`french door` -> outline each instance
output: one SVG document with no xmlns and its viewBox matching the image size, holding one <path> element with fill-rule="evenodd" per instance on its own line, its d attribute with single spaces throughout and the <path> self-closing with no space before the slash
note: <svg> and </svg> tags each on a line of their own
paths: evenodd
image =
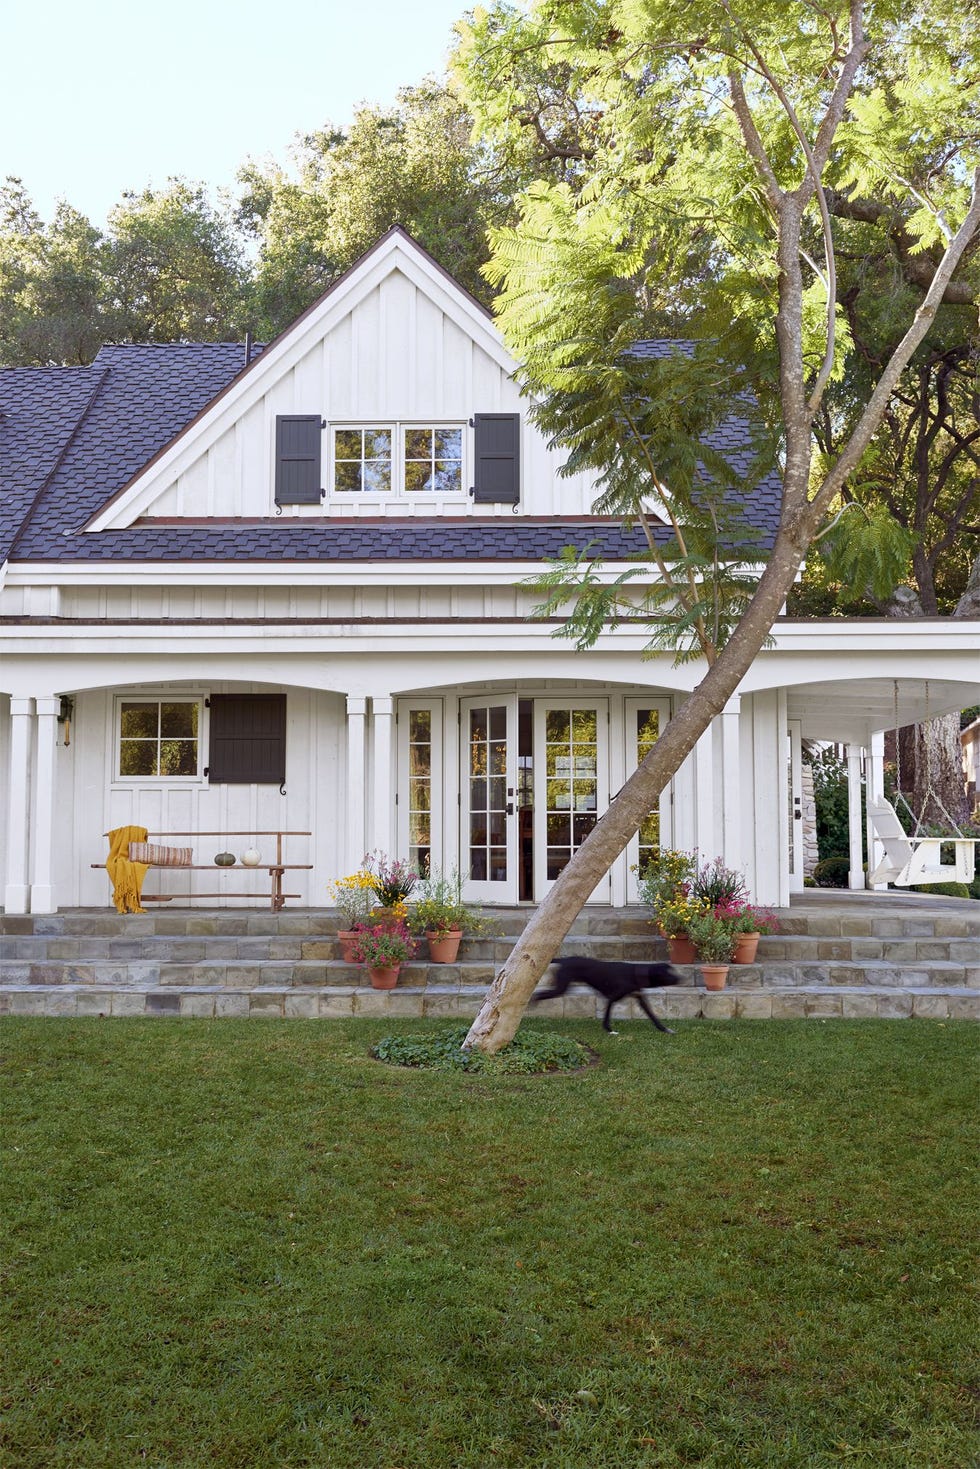
<svg viewBox="0 0 980 1469">
<path fill-rule="evenodd" d="M 534 894 L 536 901 L 542 899 L 605 810 L 608 803 L 608 699 L 582 699 L 565 697 L 534 700 Z M 594 901 L 609 901 L 609 879 L 607 874 L 591 895 Z"/>
<path fill-rule="evenodd" d="M 518 902 L 518 699 L 513 695 L 463 699 L 460 705 L 461 778 L 460 783 L 461 832 L 461 863 L 465 897 L 473 902 L 514 903 Z"/>
</svg>

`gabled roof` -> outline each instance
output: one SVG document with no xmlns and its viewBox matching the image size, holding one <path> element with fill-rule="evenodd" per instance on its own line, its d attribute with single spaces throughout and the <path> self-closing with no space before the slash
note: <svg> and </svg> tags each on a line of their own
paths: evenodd
<svg viewBox="0 0 980 1469">
<path fill-rule="evenodd" d="M 484 307 L 467 293 L 398 226 L 336 282 L 291 327 L 246 365 L 244 346 L 236 343 L 103 346 L 90 368 L 0 369 L 0 558 L 14 561 L 357 560 L 534 560 L 557 554 L 565 545 L 597 539 L 602 555 L 613 559 L 642 550 L 642 538 L 607 521 L 588 517 L 542 520 L 521 516 L 388 520 L 340 519 L 194 521 L 139 519 L 128 525 L 88 532 L 84 528 L 110 504 L 133 491 L 210 430 L 218 415 L 234 414 L 308 332 L 318 330 L 325 312 L 340 308 L 375 273 L 397 261 L 424 272 L 433 289 L 452 294 L 481 340 L 484 336 L 502 362 L 511 362 Z M 736 472 L 746 472 L 752 459 L 747 420 L 735 414 L 711 434 L 709 442 L 728 458 Z M 767 544 L 778 521 L 780 483 L 774 472 L 758 488 L 745 510 Z M 637 343 L 636 355 L 660 357 L 688 344 Z M 671 534 L 665 526 L 655 533 L 663 541 Z"/>
</svg>

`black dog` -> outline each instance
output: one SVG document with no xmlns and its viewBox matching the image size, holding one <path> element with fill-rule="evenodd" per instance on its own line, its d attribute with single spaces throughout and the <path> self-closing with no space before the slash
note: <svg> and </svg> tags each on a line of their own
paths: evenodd
<svg viewBox="0 0 980 1469">
<path fill-rule="evenodd" d="M 641 992 L 648 987 L 664 987 L 681 983 L 683 978 L 667 963 L 633 963 L 599 960 L 581 956 L 563 958 L 556 961 L 556 980 L 552 987 L 534 994 L 531 999 L 538 1001 L 562 996 L 575 981 L 586 984 L 607 1000 L 602 1026 L 608 1033 L 614 1033 L 610 1024 L 611 1009 L 619 1001 L 634 995 L 644 1012 L 658 1030 L 665 1033 L 673 1033 L 654 1013 Z"/>
</svg>

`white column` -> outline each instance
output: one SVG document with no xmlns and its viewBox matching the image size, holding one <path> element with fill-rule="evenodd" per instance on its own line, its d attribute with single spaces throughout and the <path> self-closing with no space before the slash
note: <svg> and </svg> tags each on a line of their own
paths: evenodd
<svg viewBox="0 0 980 1469">
<path fill-rule="evenodd" d="M 365 831 L 365 727 L 366 700 L 363 696 L 347 695 L 347 761 L 346 846 L 349 872 L 359 867 L 366 850 Z"/>
<path fill-rule="evenodd" d="M 866 761 L 866 791 L 869 799 L 882 799 L 884 795 L 884 731 L 878 731 L 871 734 L 870 741 L 870 749 Z M 872 873 L 884 856 L 884 848 L 875 838 L 873 826 L 870 820 L 866 820 L 866 839 L 868 855 L 868 871 Z M 888 885 L 886 881 L 874 885 L 874 891 L 887 891 Z"/>
<path fill-rule="evenodd" d="M 710 861 L 719 854 L 715 818 L 714 728 L 713 723 L 700 737 L 695 747 L 696 760 L 695 769 L 695 791 L 694 795 L 696 839 L 695 843 L 702 861 Z"/>
<path fill-rule="evenodd" d="M 742 871 L 743 862 L 740 782 L 740 695 L 736 694 L 727 703 L 718 722 L 719 733 L 722 798 L 722 850 L 726 866 L 736 871 Z"/>
<path fill-rule="evenodd" d="M 863 889 L 865 885 L 865 876 L 863 868 L 862 816 L 861 807 L 861 762 L 862 750 L 860 746 L 848 744 L 846 748 L 848 791 L 849 868 L 848 889 Z"/>
<path fill-rule="evenodd" d="M 392 735 L 394 704 L 392 697 L 375 695 L 372 699 L 373 727 L 373 804 L 371 846 L 396 857 L 393 845 L 394 839 L 392 775 Z"/>
<path fill-rule="evenodd" d="M 31 893 L 30 903 L 31 913 L 52 913 L 56 911 L 53 871 L 57 732 L 57 717 L 60 711 L 60 699 L 52 695 L 36 698 L 37 726 Z"/>
<path fill-rule="evenodd" d="M 6 880 L 4 906 L 7 913 L 23 914 L 28 911 L 28 878 L 30 779 L 30 758 L 33 730 L 34 699 L 12 696 L 10 703 L 10 728 L 9 797 L 6 842 Z"/>
</svg>

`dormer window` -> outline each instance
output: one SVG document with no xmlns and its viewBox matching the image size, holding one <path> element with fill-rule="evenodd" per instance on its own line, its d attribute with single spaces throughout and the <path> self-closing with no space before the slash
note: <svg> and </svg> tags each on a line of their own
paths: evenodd
<svg viewBox="0 0 980 1469">
<path fill-rule="evenodd" d="M 464 492 L 464 433 L 462 424 L 385 424 L 333 426 L 331 436 L 333 496 L 409 498 L 421 495 L 462 496 Z"/>
</svg>

